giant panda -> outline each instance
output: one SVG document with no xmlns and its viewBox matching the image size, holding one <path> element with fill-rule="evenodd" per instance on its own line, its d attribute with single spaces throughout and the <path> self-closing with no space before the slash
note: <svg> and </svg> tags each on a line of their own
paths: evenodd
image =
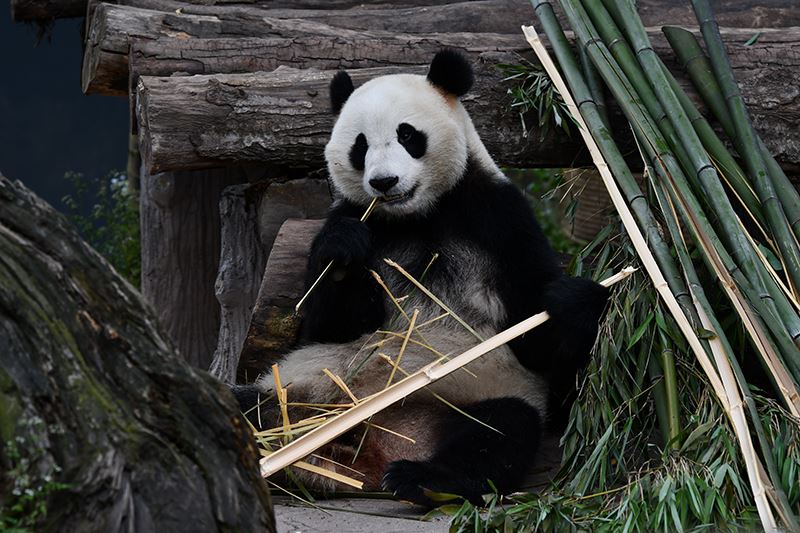
<svg viewBox="0 0 800 533">
<path fill-rule="evenodd" d="M 406 343 L 394 381 L 443 356 L 458 355 L 479 341 L 452 316 L 441 317 L 444 310 L 383 259 L 392 259 L 424 285 L 484 339 L 540 311 L 547 310 L 552 320 L 387 409 L 306 460 L 361 480 L 367 490 L 388 490 L 400 499 L 431 506 L 431 493 L 451 493 L 475 501 L 495 488 L 503 494 L 519 489 L 534 460 L 539 439 L 554 410 L 559 410 L 579 368 L 587 360 L 607 298 L 607 289 L 589 280 L 565 277 L 523 194 L 505 177 L 485 148 L 459 98 L 470 90 L 474 74 L 464 55 L 445 49 L 433 58 L 427 75 L 395 74 L 374 78 L 356 89 L 347 73 L 339 71 L 330 84 L 331 109 L 338 115 L 324 154 L 337 198 L 322 229 L 314 240 L 308 263 L 309 286 L 332 259 L 334 268 L 311 293 L 304 308 L 303 335 L 306 345 L 286 355 L 279 365 L 281 382 L 288 385 L 289 403 L 337 404 L 351 401 L 323 372 L 324 368 L 341 377 L 360 399 L 385 388 L 405 336 L 380 332 L 405 332 L 415 309 L 419 328 Z M 254 385 L 235 387 L 235 393 L 251 421 L 261 427 L 280 426 L 272 375 L 264 375 Z M 324 491 L 338 488 L 331 479 L 296 470 L 307 486 Z M 375 197 L 380 202 L 365 223 L 358 220 Z M 316 412 L 290 407 L 290 417 L 295 420 Z M 402 308 L 402 312 L 371 271 L 376 272 Z"/>
</svg>

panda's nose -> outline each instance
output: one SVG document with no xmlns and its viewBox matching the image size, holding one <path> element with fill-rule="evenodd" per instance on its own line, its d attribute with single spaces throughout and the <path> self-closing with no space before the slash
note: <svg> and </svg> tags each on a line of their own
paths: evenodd
<svg viewBox="0 0 800 533">
<path fill-rule="evenodd" d="M 388 192 L 392 187 L 398 183 L 399 179 L 397 176 L 392 176 L 386 177 L 373 178 L 369 180 L 369 184 L 376 190 L 382 193 Z"/>
</svg>

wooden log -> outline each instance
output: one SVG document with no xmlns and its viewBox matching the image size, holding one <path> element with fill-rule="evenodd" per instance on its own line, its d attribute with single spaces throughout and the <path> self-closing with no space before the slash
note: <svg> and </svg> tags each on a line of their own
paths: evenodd
<svg viewBox="0 0 800 533">
<path fill-rule="evenodd" d="M 141 172 L 140 212 L 142 269 L 141 287 L 143 295 L 153 306 L 161 323 L 184 358 L 194 366 L 205 370 L 209 366 L 216 346 L 220 320 L 219 307 L 214 288 L 220 258 L 220 226 L 219 201 L 222 190 L 228 186 L 245 180 L 238 169 L 224 168 L 194 172 L 181 172 L 156 174 Z"/>
<path fill-rule="evenodd" d="M 137 93 L 137 116 L 143 161 L 154 172 L 170 168 L 201 168 L 218 166 L 226 161 L 260 161 L 278 168 L 320 168 L 323 164 L 322 151 L 333 123 L 327 88 L 332 75 L 331 71 L 299 70 L 282 67 L 271 73 L 218 75 L 175 78 L 140 77 Z M 519 118 L 507 109 L 507 85 L 500 83 L 500 75 L 481 75 L 477 79 L 475 90 L 464 100 L 490 150 L 504 165 L 521 165 L 558 166 L 573 161 L 580 149 L 576 142 L 563 136 L 550 135 L 540 143 L 537 136 L 528 142 L 520 138 Z M 361 69 L 350 72 L 357 85 L 377 75 L 401 72 L 425 73 L 425 67 Z M 496 68 L 486 65 L 478 72 Z"/>
<path fill-rule="evenodd" d="M 320 37 L 336 38 L 344 33 L 343 28 L 359 30 L 386 30 L 390 33 L 432 34 L 450 32 L 510 33 L 519 37 L 519 21 L 530 15 L 529 5 L 511 0 L 482 0 L 427 7 L 398 8 L 312 11 L 194 6 L 173 2 L 173 6 L 181 6 L 180 13 L 108 4 L 98 4 L 92 13 L 87 33 L 82 72 L 82 88 L 88 94 L 124 95 L 127 91 L 128 57 L 130 44 L 135 40 L 178 39 L 187 41 L 191 37 L 206 39 L 295 37 L 306 32 L 321 32 Z M 294 19 L 301 16 L 312 26 L 304 26 L 302 21 Z M 142 6 L 144 0 L 125 0 Z M 287 57 L 284 49 L 276 58 Z M 158 0 L 161 6 L 170 0 Z"/>
<path fill-rule="evenodd" d="M 129 78 L 133 89 L 140 76 L 158 76 L 233 73 L 242 73 L 273 70 L 281 65 L 296 68 L 313 68 L 329 70 L 427 64 L 436 52 L 445 47 L 456 48 L 476 58 L 484 52 L 502 52 L 532 57 L 521 36 L 506 34 L 447 33 L 407 34 L 382 31 L 366 31 L 342 29 L 323 24 L 299 20 L 264 19 L 264 24 L 289 37 L 254 38 L 237 38 L 132 40 L 128 58 L 129 70 L 125 79 L 113 80 L 113 73 L 103 71 L 107 64 L 96 64 L 95 79 L 103 79 L 105 86 L 121 87 Z"/>
<path fill-rule="evenodd" d="M 164 78 L 142 77 L 137 87 L 137 110 L 144 160 L 154 170 L 209 167 L 236 160 L 260 160 L 279 166 L 319 167 L 322 163 L 322 151 L 333 121 L 328 108 L 327 87 L 330 73 L 280 68 L 270 73 L 212 75 Z M 758 42 L 750 46 L 742 45 L 756 30 L 736 29 L 723 31 L 733 65 L 756 125 L 768 146 L 790 173 L 800 167 L 800 144 L 793 132 L 800 126 L 800 99 L 796 89 L 800 84 L 800 28 L 763 30 Z M 540 142 L 538 131 L 533 131 L 527 142 L 520 135 L 519 116 L 508 109 L 510 83 L 504 83 L 496 63 L 519 60 L 510 52 L 468 52 L 476 69 L 476 85 L 464 101 L 491 153 L 503 165 L 520 167 L 543 166 L 572 166 L 581 163 L 581 146 L 573 140 L 551 134 Z M 673 53 L 658 29 L 649 32 L 655 48 L 680 79 L 684 78 L 672 59 Z M 356 84 L 377 75 L 399 71 L 394 68 L 352 70 Z M 619 133 L 626 134 L 628 129 L 624 122 L 617 122 Z M 421 73 L 426 69 L 413 67 L 400 70 Z"/>
<path fill-rule="evenodd" d="M 292 348 L 297 341 L 300 322 L 299 316 L 294 312 L 294 307 L 305 292 L 305 277 L 308 257 L 313 239 L 324 224 L 324 220 L 309 220 L 289 219 L 284 222 L 279 231 L 273 245 L 253 309 L 251 319 L 239 362 L 239 382 L 244 383 L 252 381 Z"/>
<path fill-rule="evenodd" d="M 175 352 L 143 297 L 78 236 L 71 223 L 21 184 L 0 176 L 0 437 L 0 499 L 3 509 L 3 523 L 16 530 L 133 532 L 138 531 L 275 531 L 268 489 L 258 474 L 257 452 L 235 400 L 226 387 L 186 364 Z"/>
<path fill-rule="evenodd" d="M 404 7 L 437 4 L 438 0 L 404 0 L 395 4 L 389 0 L 182 0 L 183 4 L 203 6 L 212 6 L 216 5 L 225 7 L 248 6 L 258 6 L 270 9 L 343 9 L 366 5 Z M 10 0 L 12 20 L 29 22 L 33 21 L 46 22 L 56 19 L 81 17 L 87 14 L 87 5 L 92 3 L 87 0 Z M 142 4 L 154 9 L 164 9 L 169 10 L 170 4 L 161 0 L 151 0 Z M 111 3 L 124 3 L 124 0 L 102 0 Z"/>
<path fill-rule="evenodd" d="M 221 307 L 221 318 L 218 343 L 209 372 L 222 381 L 231 384 L 235 383 L 240 356 L 251 322 L 253 307 L 260 289 L 268 254 L 284 221 L 291 217 L 324 217 L 331 201 L 327 183 L 320 179 L 301 178 L 285 182 L 260 183 L 229 187 L 224 191 L 220 205 L 222 221 L 222 242 L 219 273 L 215 284 L 217 297 Z M 252 380 L 258 374 L 251 371 L 248 377 Z M 302 276 L 305 269 L 304 263 L 298 274 Z"/>
</svg>

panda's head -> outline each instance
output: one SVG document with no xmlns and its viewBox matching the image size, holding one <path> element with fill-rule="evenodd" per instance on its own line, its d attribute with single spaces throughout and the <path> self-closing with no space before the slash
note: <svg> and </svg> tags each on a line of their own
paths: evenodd
<svg viewBox="0 0 800 533">
<path fill-rule="evenodd" d="M 439 197 L 454 186 L 464 174 L 468 155 L 469 118 L 458 99 L 470 89 L 473 81 L 472 68 L 460 53 L 444 49 L 434 57 L 427 76 L 406 74 L 388 75 L 375 78 L 355 89 L 348 74 L 340 71 L 330 83 L 332 109 L 338 116 L 325 152 L 330 176 L 337 191 L 346 199 L 357 204 L 366 205 L 376 197 L 380 198 L 379 211 L 390 215 L 421 214 L 431 208 Z"/>
</svg>

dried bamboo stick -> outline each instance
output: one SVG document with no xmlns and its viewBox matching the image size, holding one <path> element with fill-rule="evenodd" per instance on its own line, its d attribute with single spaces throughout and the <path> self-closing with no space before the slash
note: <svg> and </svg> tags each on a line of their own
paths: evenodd
<svg viewBox="0 0 800 533">
<path fill-rule="evenodd" d="M 491 351 L 547 321 L 550 316 L 545 312 L 541 312 L 493 336 L 446 362 L 438 361 L 426 366 L 402 380 L 379 392 L 361 400 L 359 404 L 339 415 L 261 460 L 261 475 L 266 477 L 304 458 L 316 450 L 375 414 L 415 392 L 438 380 Z M 628 267 L 619 272 L 600 283 L 608 287 L 628 277 L 635 269 Z"/>
</svg>

